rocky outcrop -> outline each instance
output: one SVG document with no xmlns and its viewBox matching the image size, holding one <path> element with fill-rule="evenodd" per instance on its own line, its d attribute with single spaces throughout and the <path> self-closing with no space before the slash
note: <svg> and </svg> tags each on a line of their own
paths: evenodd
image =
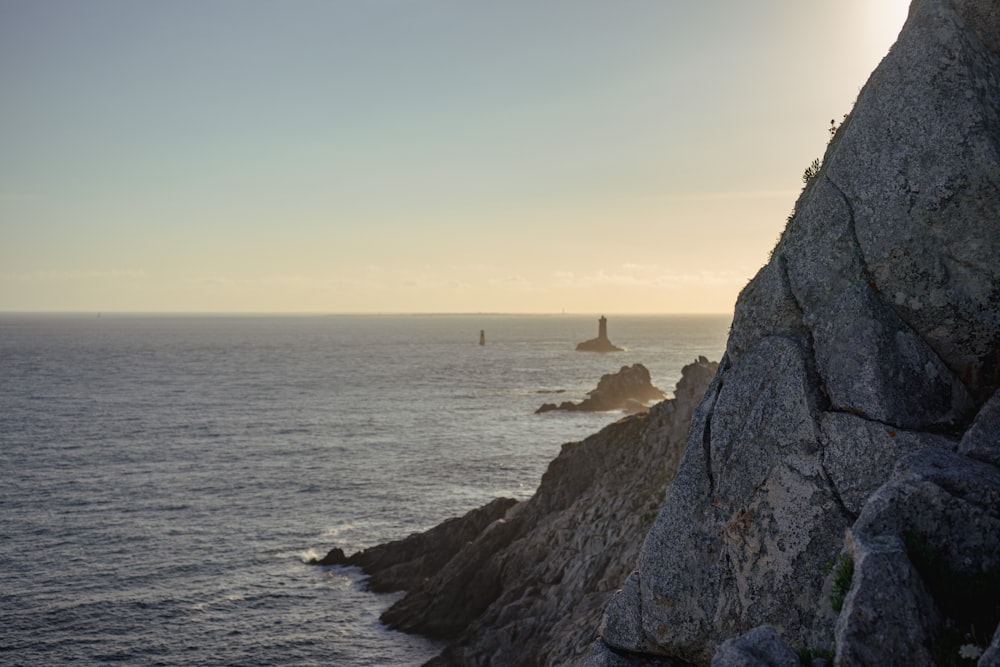
<svg viewBox="0 0 1000 667">
<path fill-rule="evenodd" d="M 607 330 L 607 321 L 606 317 L 602 316 L 599 320 L 599 331 L 597 337 L 580 343 L 576 346 L 576 351 L 585 351 L 605 353 L 610 352 L 623 351 L 623 349 L 616 346 L 612 343 L 608 337 Z"/>
<path fill-rule="evenodd" d="M 588 393 L 588 397 L 579 403 L 565 401 L 558 405 L 551 403 L 545 403 L 535 413 L 541 413 L 558 410 L 567 411 L 588 411 L 592 412 L 621 410 L 631 414 L 646 411 L 650 402 L 664 399 L 666 394 L 652 384 L 650 374 L 647 368 L 641 364 L 637 363 L 630 366 L 623 366 L 617 373 L 604 375 L 600 378 L 597 388 Z M 708 363 L 703 356 L 699 361 Z"/>
<path fill-rule="evenodd" d="M 450 639 L 450 644 L 431 665 L 490 665 L 494 666 L 565 665 L 581 662 L 589 652 L 605 604 L 635 563 L 642 537 L 651 524 L 676 468 L 692 416 L 719 364 L 702 359 L 684 368 L 673 398 L 657 404 L 645 414 L 626 417 L 581 442 L 567 443 L 549 466 L 534 496 L 513 506 L 500 499 L 487 507 L 507 511 L 470 537 L 443 563 L 431 565 L 420 557 L 424 549 L 442 553 L 465 537 L 470 516 L 444 525 L 462 526 L 461 539 L 455 529 L 439 527 L 402 541 L 369 549 L 346 560 L 374 574 L 372 562 L 382 568 L 388 563 L 395 582 L 406 582 L 407 594 L 383 614 L 383 621 L 394 628 Z M 442 535 L 447 537 L 448 548 L 439 550 Z"/>
<path fill-rule="evenodd" d="M 376 592 L 389 592 L 414 589 L 438 571 L 468 543 L 482 533 L 485 528 L 503 517 L 517 501 L 509 498 L 498 498 L 484 506 L 470 511 L 463 516 L 449 519 L 427 531 L 414 534 L 404 539 L 372 547 L 347 557 L 341 548 L 333 548 L 321 559 L 309 561 L 311 564 L 325 566 L 352 566 L 361 568 L 368 576 L 367 587 Z"/>
<path fill-rule="evenodd" d="M 625 655 L 669 657 L 707 666 L 719 650 L 719 664 L 738 664 L 725 657 L 749 650 L 726 642 L 770 625 L 785 645 L 835 652 L 834 665 L 934 664 L 952 639 L 970 642 L 967 653 L 987 646 L 997 623 L 995 577 L 1000 581 L 1000 478 L 997 473 L 1000 411 L 995 393 L 1000 382 L 1000 261 L 1000 8 L 992 0 L 915 0 L 899 40 L 862 90 L 856 106 L 832 140 L 817 175 L 807 184 L 770 261 L 741 293 L 721 369 L 696 414 L 678 473 L 640 552 L 637 569 L 608 606 L 590 666 L 608 666 Z M 830 602 L 831 590 L 849 583 L 839 615 Z M 853 565 L 853 578 L 833 567 L 842 552 Z M 977 603 L 976 587 L 993 595 L 994 606 Z M 965 605 L 947 599 L 957 585 Z"/>
</svg>

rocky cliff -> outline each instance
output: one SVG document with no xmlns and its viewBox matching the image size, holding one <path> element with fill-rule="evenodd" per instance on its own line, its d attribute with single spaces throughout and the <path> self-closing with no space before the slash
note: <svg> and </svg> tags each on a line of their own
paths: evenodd
<svg viewBox="0 0 1000 667">
<path fill-rule="evenodd" d="M 994 0 L 915 0 L 898 41 L 861 91 L 855 108 L 833 137 L 819 170 L 806 186 L 772 257 L 739 297 L 726 354 L 694 420 L 678 473 L 640 552 L 637 569 L 609 604 L 589 665 L 619 665 L 638 655 L 651 664 L 671 664 L 669 658 L 716 665 L 796 664 L 796 652 L 832 655 L 835 665 L 973 664 L 985 648 L 980 664 L 1000 665 L 1000 605 L 1000 342 L 1000 4 Z"/>
<path fill-rule="evenodd" d="M 644 414 L 627 417 L 580 442 L 566 444 L 549 466 L 532 498 L 512 506 L 512 501 L 501 499 L 423 533 L 347 557 L 336 548 L 320 564 L 358 566 L 371 575 L 372 587 L 381 590 L 406 589 L 408 594 L 383 614 L 383 620 L 393 628 L 450 639 L 450 646 L 430 665 L 559 666 L 582 662 L 591 647 L 605 604 L 635 564 L 642 537 L 652 522 L 676 469 L 693 414 L 719 365 L 702 358 L 684 368 L 673 398 L 657 404 Z"/>
</svg>

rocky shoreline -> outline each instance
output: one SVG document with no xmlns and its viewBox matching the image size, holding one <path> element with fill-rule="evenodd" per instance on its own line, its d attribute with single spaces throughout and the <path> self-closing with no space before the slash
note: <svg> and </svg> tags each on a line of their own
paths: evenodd
<svg viewBox="0 0 1000 667">
<path fill-rule="evenodd" d="M 489 664 L 494 666 L 539 664 L 564 665 L 582 662 L 593 643 L 604 605 L 635 565 L 642 537 L 652 522 L 677 465 L 692 416 L 719 365 L 702 358 L 684 368 L 673 398 L 661 402 L 643 414 L 626 417 L 580 442 L 566 443 L 547 469 L 534 496 L 520 503 L 503 498 L 423 533 L 346 557 L 338 548 L 317 564 L 358 566 L 369 575 L 372 589 L 408 591 L 381 619 L 392 628 L 451 640 L 449 646 L 431 665 Z"/>
</svg>

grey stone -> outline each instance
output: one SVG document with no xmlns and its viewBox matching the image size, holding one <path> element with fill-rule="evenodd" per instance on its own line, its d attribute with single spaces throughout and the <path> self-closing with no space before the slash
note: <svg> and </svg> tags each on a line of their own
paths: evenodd
<svg viewBox="0 0 1000 667">
<path fill-rule="evenodd" d="M 720 645 L 711 662 L 711 667 L 801 667 L 798 655 L 783 641 L 774 627 L 767 625 L 756 628 L 736 639 L 727 640 Z"/>
<path fill-rule="evenodd" d="M 957 571 L 986 571 L 1000 567 L 1000 469 L 955 453 L 929 448 L 904 457 L 897 463 L 891 479 L 871 496 L 853 527 L 854 531 L 872 535 L 919 535 L 940 549 L 942 557 Z"/>
<path fill-rule="evenodd" d="M 848 552 L 854 564 L 853 580 L 836 627 L 836 655 L 834 666 L 874 665 L 906 667 L 933 666 L 934 660 L 930 649 L 940 620 L 933 602 L 909 560 L 903 541 L 897 535 L 869 536 L 857 531 L 850 531 L 845 542 Z"/>
<path fill-rule="evenodd" d="M 997 8 L 991 0 L 915 0 L 909 18 L 895 45 L 871 78 L 827 154 L 823 177 L 840 187 L 850 205 L 855 236 L 874 289 L 897 314 L 981 400 L 991 393 L 996 381 L 1000 267 L 1000 236 L 985 231 L 984 222 L 1000 218 L 998 139 L 1000 135 L 1000 70 L 996 45 Z"/>
<path fill-rule="evenodd" d="M 642 629 L 641 598 L 641 590 L 638 571 L 633 571 L 628 577 L 621 588 L 608 603 L 599 630 L 602 637 L 606 637 L 608 641 L 619 647 L 627 647 L 631 651 L 637 653 L 648 653 L 653 647 L 647 643 Z M 606 623 L 609 617 L 615 619 L 614 624 L 610 626 Z"/>
<path fill-rule="evenodd" d="M 821 466 L 815 390 L 811 386 L 802 341 L 775 336 L 762 339 L 722 372 L 708 392 L 694 422 L 678 475 L 668 492 L 664 508 L 647 537 L 638 561 L 644 638 L 639 646 L 617 643 L 634 635 L 627 617 L 609 608 L 602 635 L 607 643 L 629 650 L 655 644 L 657 652 L 699 663 L 710 661 L 715 645 L 765 623 L 793 629 L 789 640 L 805 645 L 823 580 L 816 575 L 839 549 L 842 534 L 852 519 L 840 506 Z"/>
<path fill-rule="evenodd" d="M 867 498 L 889 479 L 894 463 L 905 455 L 929 447 L 934 447 L 946 450 L 955 450 L 956 442 L 953 438 L 931 433 L 904 430 L 845 413 L 824 413 L 820 419 L 821 439 L 824 450 L 824 466 L 836 490 L 848 511 L 855 515 L 859 514 Z"/>
<path fill-rule="evenodd" d="M 602 627 L 602 641 L 617 650 L 653 653 L 707 665 L 718 645 L 764 624 L 778 627 L 790 645 L 833 645 L 834 634 L 827 571 L 840 549 L 846 527 L 874 540 L 867 572 L 883 568 L 904 583 L 912 580 L 903 551 L 875 547 L 907 527 L 942 541 L 955 566 L 989 568 L 1000 536 L 994 529 L 996 498 L 987 465 L 953 452 L 978 411 L 979 421 L 960 446 L 969 455 L 991 462 L 998 435 L 994 406 L 979 410 L 1000 384 L 1000 188 L 1000 63 L 997 3 L 986 0 L 915 0 L 899 40 L 862 90 L 857 105 L 831 141 L 817 176 L 806 186 L 770 261 L 741 293 L 721 370 L 696 414 L 676 479 L 639 555 L 637 576 L 608 608 Z M 843 636 L 858 642 L 861 615 L 847 619 Z M 883 631 L 904 642 L 911 628 L 886 627 Z M 858 591 L 856 610 L 864 608 L 865 592 Z M 903 466 L 889 479 L 895 461 Z"/>
<path fill-rule="evenodd" d="M 855 575 L 837 624 L 837 664 L 842 665 L 867 664 L 907 665 L 934 664 L 931 647 L 942 630 L 942 615 L 995 605 L 994 590 L 966 591 L 961 602 L 952 601 L 955 583 L 961 577 L 976 577 L 1000 571 L 1000 469 L 949 451 L 929 447 L 900 459 L 890 480 L 871 496 L 848 536 L 847 547 L 854 557 Z M 935 571 L 930 581 L 940 581 L 936 591 L 916 574 L 911 561 L 923 551 L 933 553 Z M 908 553 L 904 537 L 918 552 Z M 950 572 L 947 579 L 941 579 L 941 571 Z"/>
<path fill-rule="evenodd" d="M 1000 467 L 1000 392 L 996 392 L 982 408 L 977 415 L 972 425 L 964 435 L 958 447 L 958 451 L 963 454 Z"/>
</svg>

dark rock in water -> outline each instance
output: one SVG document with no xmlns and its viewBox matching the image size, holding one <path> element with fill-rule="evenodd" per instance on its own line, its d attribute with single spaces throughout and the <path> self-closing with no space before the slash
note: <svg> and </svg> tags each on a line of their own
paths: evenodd
<svg viewBox="0 0 1000 667">
<path fill-rule="evenodd" d="M 404 539 L 366 549 L 347 557 L 340 548 L 334 548 L 325 557 L 313 564 L 322 565 L 357 566 L 369 575 L 368 586 L 375 592 L 388 592 L 415 588 L 439 570 L 463 547 L 477 536 L 489 525 L 503 516 L 518 501 L 508 498 L 498 498 L 486 505 L 471 511 L 462 517 L 449 519 L 426 532 L 414 534 Z"/>
<path fill-rule="evenodd" d="M 634 566 L 644 532 L 651 523 L 676 468 L 694 410 L 719 365 L 703 359 L 684 368 L 673 399 L 664 400 L 644 414 L 627 417 L 580 442 L 566 444 L 549 466 L 535 495 L 511 509 L 462 548 L 442 568 L 412 589 L 381 617 L 392 628 L 452 639 L 451 645 L 429 665 L 491 665 L 495 667 L 574 664 L 586 657 L 605 603 Z"/>
<path fill-rule="evenodd" d="M 339 548 L 334 548 L 328 552 L 326 556 L 318 560 L 314 558 L 309 561 L 309 564 L 324 566 L 339 566 L 348 565 L 349 562 L 343 550 Z"/>
<path fill-rule="evenodd" d="M 565 401 L 558 405 L 551 403 L 543 404 L 535 413 L 541 413 L 558 410 L 567 411 L 587 411 L 592 412 L 622 410 L 631 414 L 645 411 L 649 402 L 665 398 L 666 394 L 652 384 L 650 374 L 647 368 L 641 364 L 637 363 L 630 366 L 624 366 L 616 373 L 603 375 L 599 381 L 597 388 L 588 393 L 588 398 L 578 403 Z M 701 359 L 707 363 L 707 359 Z"/>
<path fill-rule="evenodd" d="M 607 321 L 606 317 L 602 316 L 599 320 L 599 333 L 597 338 L 592 339 L 579 343 L 576 347 L 576 351 L 588 351 L 605 353 L 610 352 L 623 351 L 623 349 L 612 344 L 607 335 Z"/>
</svg>

